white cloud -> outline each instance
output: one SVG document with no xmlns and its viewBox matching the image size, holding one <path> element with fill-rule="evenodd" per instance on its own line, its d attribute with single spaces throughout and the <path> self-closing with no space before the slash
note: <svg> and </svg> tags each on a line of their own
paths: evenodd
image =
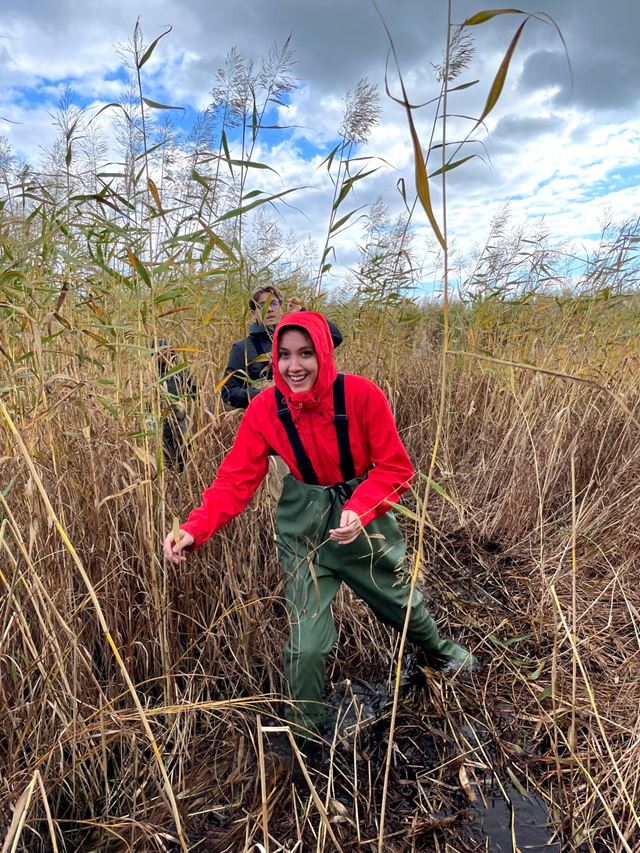
<svg viewBox="0 0 640 853">
<path fill-rule="evenodd" d="M 37 107 L 29 109 L 15 105 L 11 105 L 9 111 L 6 105 L 0 104 L 0 114 L 5 115 L 10 112 L 10 122 L 0 120 L 0 132 L 8 139 L 13 151 L 17 153 L 31 163 L 38 163 L 44 149 L 48 148 L 53 144 L 58 131 L 53 127 L 50 113 L 48 107 Z"/>
<path fill-rule="evenodd" d="M 262 136 L 255 157 L 277 169 L 279 176 L 263 171 L 255 176 L 255 185 L 273 193 L 292 186 L 306 186 L 278 207 L 284 228 L 322 241 L 331 207 L 332 189 L 326 170 L 317 168 L 341 123 L 345 94 L 363 76 L 380 85 L 383 114 L 361 154 L 382 158 L 389 164 L 361 183 L 345 202 L 345 211 L 381 196 L 397 213 L 403 206 L 395 185 L 402 177 L 411 196 L 413 176 L 412 151 L 404 109 L 386 98 L 383 91 L 388 39 L 371 3 L 330 0 L 317 4 L 280 0 L 247 0 L 241 5 L 224 0 L 215 5 L 200 0 L 140 0 L 133 14 L 123 0 L 48 3 L 43 0 L 5 0 L 0 35 L 0 68 L 6 88 L 0 99 L 0 115 L 19 124 L 0 123 L 15 151 L 36 162 L 42 146 L 51 146 L 57 132 L 49 116 L 69 81 L 79 97 L 99 105 L 117 99 L 123 86 L 116 74 L 121 62 L 114 45 L 129 40 L 138 14 L 148 43 L 171 24 L 174 30 L 161 41 L 143 71 L 145 91 L 153 99 L 204 110 L 217 72 L 232 45 L 257 61 L 290 34 L 298 62 L 294 69 L 301 80 L 288 108 L 279 110 L 279 124 L 297 126 L 285 143 L 276 135 Z M 640 122 L 636 119 L 640 82 L 637 48 L 640 32 L 636 0 L 621 0 L 606 9 L 599 0 L 570 4 L 564 0 L 546 0 L 545 9 L 556 18 L 568 46 L 574 75 L 573 91 L 560 40 L 552 27 L 531 20 L 525 29 L 499 104 L 487 120 L 490 135 L 479 129 L 476 136 L 485 146 L 470 146 L 465 152 L 488 156 L 488 164 L 476 159 L 449 174 L 448 217 L 451 236 L 460 252 L 485 238 L 492 217 L 510 198 L 513 216 L 529 220 L 541 217 L 560 239 L 586 238 L 597 230 L 605 206 L 620 220 L 637 214 L 637 188 L 622 186 L 615 170 L 640 165 Z M 380 0 L 380 7 L 394 39 L 410 100 L 417 104 L 438 94 L 432 64 L 442 60 L 445 3 L 425 5 L 419 0 Z M 451 97 L 450 112 L 477 117 L 518 19 L 506 15 L 473 30 L 478 52 L 472 66 L 459 82 L 480 78 L 479 85 Z M 413 113 L 424 146 L 432 133 L 432 107 Z M 335 239 L 340 259 L 354 258 L 355 228 Z M 433 242 L 423 211 L 415 214 L 420 251 Z M 450 115 L 448 139 L 462 138 L 473 122 Z M 478 8 L 469 0 L 454 3 L 454 16 L 459 21 Z M 433 201 L 439 220 L 439 181 L 432 182 Z M 400 91 L 392 72 L 388 81 L 395 95 Z M 437 151 L 429 169 L 440 159 Z"/>
</svg>

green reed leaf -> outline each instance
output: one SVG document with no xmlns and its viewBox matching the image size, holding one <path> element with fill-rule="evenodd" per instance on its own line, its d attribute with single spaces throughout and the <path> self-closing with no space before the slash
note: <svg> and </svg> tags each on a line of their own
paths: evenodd
<svg viewBox="0 0 640 853">
<path fill-rule="evenodd" d="M 185 111 L 185 108 L 181 106 L 168 105 L 153 101 L 145 97 L 141 98 L 145 104 L 149 107 L 154 109 L 158 109 L 179 110 Z"/>
<path fill-rule="evenodd" d="M 190 176 L 192 180 L 193 180 L 207 190 L 210 189 L 209 185 L 205 177 L 203 176 L 194 169 L 192 169 Z"/>
<path fill-rule="evenodd" d="M 239 166 L 245 168 L 251 168 L 267 170 L 274 172 L 276 174 L 278 174 L 275 169 L 265 164 L 261 163 L 255 161 L 229 158 L 221 158 L 231 164 Z"/>
<path fill-rule="evenodd" d="M 449 89 L 449 93 L 460 91 L 467 89 L 476 85 L 480 82 L 478 79 L 472 81 L 458 85 Z"/>
<path fill-rule="evenodd" d="M 526 14 L 521 10 L 511 8 L 509 9 L 498 9 L 481 11 L 469 17 L 463 22 L 462 26 L 474 26 L 488 21 L 497 16 L 507 14 Z"/>
<path fill-rule="evenodd" d="M 329 231 L 330 234 L 335 232 L 339 229 L 355 214 L 362 210 L 362 206 L 353 210 L 341 218 L 336 222 L 332 225 Z"/>
<path fill-rule="evenodd" d="M 173 28 L 169 25 L 166 30 L 157 37 L 150 45 L 145 52 L 140 60 L 137 64 L 137 69 L 140 70 L 144 66 L 151 56 L 160 40 L 170 32 Z"/>
<path fill-rule="evenodd" d="M 446 172 L 448 172 L 462 165 L 469 160 L 476 157 L 478 155 L 472 154 L 464 157 L 456 161 L 451 162 L 431 173 L 429 177 L 433 178 Z"/>
<path fill-rule="evenodd" d="M 151 279 L 148 271 L 138 257 L 130 250 L 126 248 L 126 254 L 130 264 L 135 270 L 148 287 L 151 287 Z"/>
<path fill-rule="evenodd" d="M 226 156 L 226 159 L 230 169 L 231 174 L 233 175 L 233 171 L 232 160 L 230 153 L 226 131 L 222 129 L 221 136 L 221 141 L 224 152 Z"/>
<path fill-rule="evenodd" d="M 216 220 L 218 222 L 222 222 L 241 215 L 259 206 L 269 202 L 272 202 L 292 192 L 295 192 L 297 188 L 290 188 L 290 189 L 271 195 L 253 202 L 251 204 L 239 207 L 227 212 Z"/>
</svg>

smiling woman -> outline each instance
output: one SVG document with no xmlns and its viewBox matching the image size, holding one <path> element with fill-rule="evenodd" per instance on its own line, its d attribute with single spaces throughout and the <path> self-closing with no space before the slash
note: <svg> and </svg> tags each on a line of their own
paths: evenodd
<svg viewBox="0 0 640 853">
<path fill-rule="evenodd" d="M 427 661 L 434 667 L 472 671 L 478 662 L 464 647 L 439 636 L 436 624 L 424 605 L 421 594 L 398 582 L 405 564 L 405 547 L 392 506 L 408 488 L 413 470 L 385 396 L 378 386 L 361 376 L 337 374 L 330 331 L 326 319 L 316 312 L 304 311 L 284 316 L 274 332 L 274 347 L 278 355 L 275 388 L 266 389 L 251 401 L 232 447 L 211 486 L 203 493 L 201 506 L 193 511 L 178 531 L 167 534 L 163 554 L 173 564 L 184 562 L 187 549 L 200 546 L 245 508 L 267 472 L 270 452 L 279 454 L 292 472 L 285 477 L 276 517 L 277 542 L 290 628 L 285 650 L 285 675 L 291 701 L 290 718 L 295 730 L 303 739 L 323 733 L 325 721 L 323 694 L 325 665 L 337 637 L 331 606 L 343 582 L 370 607 L 377 618 L 400 631 L 407 621 L 409 639 L 420 647 Z"/>
<path fill-rule="evenodd" d="M 312 339 L 301 327 L 289 326 L 281 335 L 278 350 L 278 370 L 292 391 L 299 392 L 311 391 L 315 383 L 318 375 L 318 361 Z"/>
</svg>

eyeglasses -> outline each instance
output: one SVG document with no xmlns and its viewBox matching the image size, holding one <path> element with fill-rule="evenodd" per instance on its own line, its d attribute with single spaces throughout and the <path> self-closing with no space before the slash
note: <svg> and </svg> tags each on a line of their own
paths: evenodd
<svg viewBox="0 0 640 853">
<path fill-rule="evenodd" d="M 257 309 L 263 310 L 267 304 L 271 307 L 277 308 L 281 307 L 281 303 L 277 298 L 272 298 L 272 299 L 257 303 Z"/>
</svg>

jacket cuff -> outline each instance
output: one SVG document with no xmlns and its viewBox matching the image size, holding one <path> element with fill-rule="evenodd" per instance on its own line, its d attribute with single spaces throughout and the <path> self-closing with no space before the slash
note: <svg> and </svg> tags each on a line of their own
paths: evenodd
<svg viewBox="0 0 640 853">
<path fill-rule="evenodd" d="M 353 511 L 359 516 L 362 526 L 365 527 L 376 518 L 376 514 L 374 510 L 368 509 L 357 501 L 348 500 L 344 505 L 343 509 Z"/>
<path fill-rule="evenodd" d="M 196 550 L 210 538 L 210 535 L 204 535 L 200 532 L 199 534 L 196 526 L 187 522 L 187 523 L 179 525 L 181 530 L 193 536 L 194 542 L 191 547 L 191 550 Z"/>
</svg>

